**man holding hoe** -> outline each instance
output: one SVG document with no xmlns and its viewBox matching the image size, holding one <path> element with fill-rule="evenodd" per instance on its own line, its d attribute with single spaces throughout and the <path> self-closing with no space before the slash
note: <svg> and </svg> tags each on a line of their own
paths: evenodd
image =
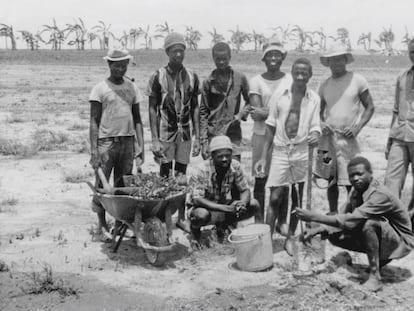
<svg viewBox="0 0 414 311">
<path fill-rule="evenodd" d="M 293 208 L 301 205 L 304 182 L 307 176 L 308 158 L 309 147 L 317 144 L 320 134 L 320 120 L 319 116 L 320 104 L 319 95 L 307 88 L 307 84 L 312 75 L 312 67 L 309 59 L 301 58 L 294 62 L 291 72 L 293 80 L 293 84 L 280 93 L 275 93 L 270 100 L 271 109 L 266 124 L 266 132 L 264 145 L 260 160 L 255 164 L 256 173 L 264 175 L 267 162 L 267 153 L 273 142 L 273 153 L 267 185 L 270 189 L 270 200 L 265 222 L 270 226 L 273 235 L 276 220 L 282 213 L 286 215 L 289 195 L 289 187 L 298 184 L 297 199 L 292 201 Z M 298 220 L 293 216 L 288 224 L 283 224 L 282 234 L 286 235 L 285 249 L 289 255 L 293 255 L 293 245 L 291 237 L 295 232 Z"/>
<path fill-rule="evenodd" d="M 378 291 L 382 288 L 380 269 L 392 260 L 406 256 L 414 247 L 414 237 L 411 231 L 411 222 L 407 210 L 400 200 L 385 187 L 372 177 L 372 170 L 370 162 L 365 157 L 356 157 L 351 159 L 347 167 L 348 175 L 352 188 L 349 198 L 340 214 L 332 215 L 326 215 L 304 209 L 296 209 L 296 215 L 299 219 L 310 222 L 315 222 L 327 225 L 314 228 L 305 233 L 304 240 L 308 240 L 319 233 L 328 237 L 330 242 L 336 246 L 350 250 L 367 254 L 370 272 L 368 280 L 365 284 L 366 288 L 371 291 Z"/>
<path fill-rule="evenodd" d="M 129 62 L 132 57 L 126 50 L 116 50 L 110 50 L 104 58 L 108 63 L 110 74 L 109 78 L 99 83 L 93 88 L 89 97 L 90 107 L 90 130 L 91 158 L 90 163 L 95 170 L 102 169 L 107 181 L 113 171 L 115 187 L 124 187 L 123 176 L 131 174 L 135 158 L 138 169 L 144 160 L 144 145 L 142 123 L 140 113 L 140 103 L 143 99 L 139 90 L 132 82 L 124 78 Z M 98 233 L 102 241 L 107 242 L 111 241 L 111 237 L 105 216 L 105 210 L 95 197 L 92 202 L 92 210 L 98 214 Z M 96 186 L 103 187 L 98 176 Z"/>
</svg>

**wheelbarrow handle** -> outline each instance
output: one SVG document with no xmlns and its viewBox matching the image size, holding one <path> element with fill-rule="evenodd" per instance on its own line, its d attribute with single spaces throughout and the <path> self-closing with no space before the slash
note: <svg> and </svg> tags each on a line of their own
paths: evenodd
<svg viewBox="0 0 414 311">
<path fill-rule="evenodd" d="M 101 182 L 103 186 L 104 191 L 108 194 L 112 194 L 114 193 L 114 189 L 113 188 L 109 183 L 101 167 L 98 167 L 96 170 L 97 175 Z"/>
</svg>

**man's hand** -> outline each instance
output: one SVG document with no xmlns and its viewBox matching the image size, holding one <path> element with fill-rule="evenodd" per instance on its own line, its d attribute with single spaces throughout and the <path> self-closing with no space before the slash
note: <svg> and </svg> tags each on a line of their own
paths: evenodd
<svg viewBox="0 0 414 311">
<path fill-rule="evenodd" d="M 141 167 L 144 161 L 143 161 L 141 157 L 142 153 L 141 155 L 134 158 L 135 163 L 136 167 L 137 173 L 141 173 L 142 172 L 142 168 Z"/>
<path fill-rule="evenodd" d="M 200 143 L 199 139 L 195 139 L 194 141 L 192 155 L 194 157 L 198 156 L 200 153 Z"/>
<path fill-rule="evenodd" d="M 246 121 L 249 114 L 251 110 L 252 106 L 250 105 L 245 105 L 242 110 L 240 114 L 241 114 L 241 120 Z"/>
<path fill-rule="evenodd" d="M 154 155 L 158 158 L 165 158 L 165 155 L 163 153 L 163 148 L 161 142 L 157 140 L 154 140 L 152 143 L 152 151 Z"/>
<path fill-rule="evenodd" d="M 266 159 L 259 159 L 255 164 L 254 169 L 258 177 L 264 177 L 265 175 Z"/>
<path fill-rule="evenodd" d="M 317 132 L 311 132 L 309 136 L 307 137 L 307 141 L 309 146 L 316 146 L 318 144 L 319 140 L 319 133 Z"/>
<path fill-rule="evenodd" d="M 345 130 L 343 134 L 344 137 L 348 138 L 357 137 L 362 128 L 357 124 L 355 124 L 350 127 L 346 129 Z"/>
<path fill-rule="evenodd" d="M 101 166 L 102 162 L 100 155 L 97 153 L 92 153 L 91 156 L 91 158 L 89 162 L 94 170 L 98 169 Z"/>
<path fill-rule="evenodd" d="M 250 114 L 253 120 L 256 121 L 262 121 L 266 119 L 267 119 L 268 115 L 268 111 L 265 109 L 258 107 L 251 107 Z"/>
<path fill-rule="evenodd" d="M 305 231 L 303 237 L 304 242 L 310 241 L 313 237 L 319 234 L 324 235 L 325 235 L 329 232 L 328 231 L 325 226 L 319 226 L 314 228 L 306 230 Z"/>
<path fill-rule="evenodd" d="M 297 208 L 291 213 L 295 213 L 296 217 L 304 221 L 309 222 L 313 221 L 313 219 L 314 213 L 308 210 L 299 208 Z"/>
<path fill-rule="evenodd" d="M 326 122 L 322 122 L 321 120 L 321 126 L 322 134 L 324 135 L 328 135 L 333 133 L 333 131 L 331 127 Z"/>
<path fill-rule="evenodd" d="M 246 212 L 247 211 L 246 204 L 243 202 L 239 200 L 238 200 L 231 202 L 231 206 L 233 207 L 233 210 L 236 215 L 236 217 L 239 217 L 240 213 Z"/>
<path fill-rule="evenodd" d="M 209 158 L 208 146 L 208 142 L 207 141 L 202 144 L 202 148 L 201 152 L 202 154 L 202 158 L 205 160 Z"/>
</svg>

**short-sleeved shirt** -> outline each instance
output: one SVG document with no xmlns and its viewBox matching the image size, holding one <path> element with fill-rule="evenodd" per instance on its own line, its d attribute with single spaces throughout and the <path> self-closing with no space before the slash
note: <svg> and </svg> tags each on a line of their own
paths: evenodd
<svg viewBox="0 0 414 311">
<path fill-rule="evenodd" d="M 390 137 L 404 141 L 409 142 L 414 142 L 414 65 L 411 68 L 405 71 L 398 76 L 396 84 L 394 108 L 393 111 L 397 116 L 392 127 L 390 131 Z"/>
<path fill-rule="evenodd" d="M 252 78 L 249 83 L 249 95 L 254 94 L 261 96 L 262 108 L 269 108 L 269 102 L 271 97 L 275 92 L 283 90 L 290 87 L 293 81 L 290 74 L 285 74 L 282 78 L 275 80 L 271 80 L 265 79 L 261 74 Z M 253 133 L 259 135 L 265 135 L 266 127 L 265 120 L 256 121 L 255 119 L 253 127 Z"/>
<path fill-rule="evenodd" d="M 181 136 L 184 141 L 191 140 L 191 130 L 190 128 L 191 114 L 197 101 L 192 100 L 199 95 L 199 81 L 197 75 L 190 70 L 183 67 L 176 73 L 168 66 L 162 67 L 153 74 L 150 79 L 146 91 L 146 95 L 156 98 L 158 103 L 157 111 L 158 115 L 158 128 L 160 141 L 167 142 L 174 142 L 180 132 L 183 134 Z"/>
<path fill-rule="evenodd" d="M 296 137 L 290 139 L 286 133 L 285 124 L 290 111 L 292 96 L 291 87 L 285 89 L 282 93 L 274 93 L 270 100 L 269 104 L 271 107 L 269 114 L 269 116 L 265 122 L 266 124 L 276 128 L 274 139 L 274 145 L 283 147 L 292 144 L 300 144 L 305 142 L 310 132 L 314 131 L 321 132 L 320 121 L 320 98 L 314 91 L 307 89 L 301 103 L 301 109 L 298 129 Z"/>
<path fill-rule="evenodd" d="M 132 105 L 139 104 L 143 98 L 138 88 L 131 82 L 126 80 L 120 85 L 115 84 L 106 79 L 95 86 L 92 90 L 89 97 L 89 101 L 95 101 L 102 104 L 102 112 L 101 121 L 99 125 L 98 137 L 103 138 L 123 136 L 133 136 L 135 133 L 132 111 Z"/>
<path fill-rule="evenodd" d="M 202 94 L 200 106 L 200 135 L 202 141 L 207 141 L 208 139 L 218 135 L 228 135 L 232 142 L 239 143 L 242 139 L 241 128 L 239 123 L 229 127 L 229 123 L 234 120 L 234 116 L 238 114 L 240 109 L 241 96 L 247 104 L 249 101 L 248 96 L 249 88 L 246 76 L 241 73 L 229 68 L 229 73 L 230 77 L 226 84 L 221 83 L 216 69 L 210 75 L 203 83 L 201 95 Z"/>
<path fill-rule="evenodd" d="M 192 189 L 190 195 L 189 203 L 192 204 L 192 199 L 202 197 L 219 204 L 229 204 L 235 200 L 240 199 L 240 194 L 249 188 L 247 180 L 241 166 L 240 162 L 233 159 L 230 166 L 223 179 L 221 185 L 218 184 L 217 177 L 217 173 L 212 158 L 203 162 L 203 164 L 195 170 L 194 174 L 190 176 L 189 184 Z"/>
<path fill-rule="evenodd" d="M 319 90 L 319 97 L 326 102 L 324 121 L 329 124 L 334 129 L 345 130 L 358 122 L 361 116 L 363 109 L 360 98 L 360 95 L 368 89 L 368 84 L 365 78 L 357 73 L 347 72 L 346 74 L 338 78 L 329 77 L 322 85 Z"/>
<path fill-rule="evenodd" d="M 351 230 L 357 227 L 363 221 L 370 219 L 377 219 L 387 221 L 400 237 L 403 243 L 396 248 L 389 258 L 399 258 L 404 256 L 414 248 L 414 237 L 412 232 L 411 223 L 407 210 L 403 205 L 403 203 L 378 181 L 373 180 L 367 190 L 360 197 L 355 189 L 352 189 L 344 210 L 336 216 L 339 227 L 346 230 Z"/>
</svg>

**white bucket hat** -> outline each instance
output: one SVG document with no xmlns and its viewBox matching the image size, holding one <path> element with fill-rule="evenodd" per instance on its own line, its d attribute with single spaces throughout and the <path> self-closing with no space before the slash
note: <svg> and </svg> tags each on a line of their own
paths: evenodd
<svg viewBox="0 0 414 311">
<path fill-rule="evenodd" d="M 351 53 L 347 48 L 347 47 L 342 44 L 334 44 L 336 45 L 332 45 L 329 49 L 324 55 L 320 56 L 320 61 L 323 66 L 329 67 L 329 58 L 335 57 L 336 56 L 345 55 L 347 59 L 345 64 L 353 63 L 354 59 Z"/>
<path fill-rule="evenodd" d="M 224 135 L 221 135 L 213 137 L 209 145 L 209 149 L 210 153 L 211 153 L 217 150 L 224 149 L 228 149 L 233 150 L 233 147 L 229 137 Z"/>
<path fill-rule="evenodd" d="M 103 57 L 104 60 L 111 61 L 120 61 L 130 59 L 134 58 L 131 56 L 127 50 L 115 49 L 113 49 L 108 51 L 107 56 Z"/>
<path fill-rule="evenodd" d="M 275 38 L 270 38 L 266 44 L 264 44 L 263 49 L 262 59 L 263 61 L 265 56 L 268 52 L 273 51 L 278 51 L 286 56 L 287 52 L 286 50 L 283 46 L 283 44 L 279 39 L 274 37 Z"/>
</svg>

